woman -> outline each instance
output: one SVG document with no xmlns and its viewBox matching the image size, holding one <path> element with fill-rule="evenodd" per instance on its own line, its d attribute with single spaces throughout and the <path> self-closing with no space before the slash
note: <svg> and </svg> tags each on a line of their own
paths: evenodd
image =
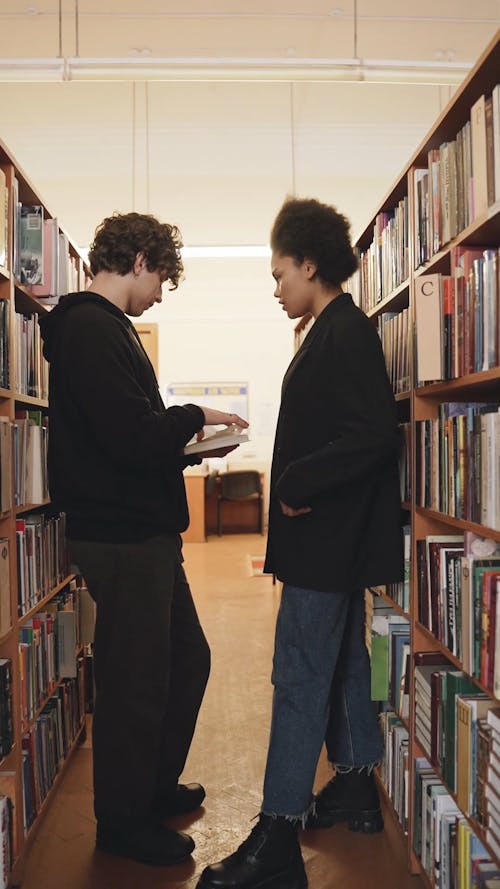
<svg viewBox="0 0 500 889">
<path fill-rule="evenodd" d="M 370 833 L 384 827 L 372 769 L 382 759 L 382 742 L 370 694 L 370 664 L 364 641 L 364 587 L 397 581 L 403 578 L 403 554 L 398 470 L 399 438 L 395 403 L 377 330 L 340 286 L 358 267 L 350 241 L 348 221 L 333 208 L 314 200 L 289 199 L 279 212 L 271 233 L 272 273 L 276 281 L 275 296 L 290 319 L 311 313 L 315 321 L 285 374 L 272 464 L 269 530 L 265 569 L 284 582 L 277 623 L 272 681 L 274 688 L 272 720 L 261 813 L 254 830 L 234 854 L 203 871 L 199 888 L 303 889 L 308 883 L 297 837 L 297 826 L 322 827 L 347 820 L 351 829 Z M 336 774 L 314 801 L 311 791 L 323 742 Z"/>
</svg>

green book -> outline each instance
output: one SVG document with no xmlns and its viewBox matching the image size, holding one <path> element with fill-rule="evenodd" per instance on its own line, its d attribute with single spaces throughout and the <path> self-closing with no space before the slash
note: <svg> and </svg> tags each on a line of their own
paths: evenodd
<svg viewBox="0 0 500 889">
<path fill-rule="evenodd" d="M 456 731 L 457 727 L 456 720 L 456 696 L 460 694 L 470 694 L 478 691 L 478 687 L 467 674 L 461 671 L 450 671 L 443 674 L 442 683 L 442 698 L 445 760 L 443 766 L 443 777 L 449 789 L 456 792 Z"/>
</svg>

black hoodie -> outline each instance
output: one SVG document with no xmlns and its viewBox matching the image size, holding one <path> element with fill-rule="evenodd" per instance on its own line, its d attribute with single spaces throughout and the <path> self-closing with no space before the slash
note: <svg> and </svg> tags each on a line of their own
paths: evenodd
<svg viewBox="0 0 500 889">
<path fill-rule="evenodd" d="M 120 309 L 96 293 L 83 292 L 68 295 L 50 312 L 40 318 L 45 357 L 50 363 L 49 402 L 49 478 L 51 499 L 56 507 L 67 514 L 67 533 L 70 538 L 91 541 L 128 542 L 147 538 L 163 532 L 181 532 L 187 528 L 189 519 L 182 470 L 189 462 L 181 456 L 183 447 L 204 424 L 204 412 L 194 404 L 166 409 L 160 395 L 154 371 L 131 322 Z"/>
</svg>

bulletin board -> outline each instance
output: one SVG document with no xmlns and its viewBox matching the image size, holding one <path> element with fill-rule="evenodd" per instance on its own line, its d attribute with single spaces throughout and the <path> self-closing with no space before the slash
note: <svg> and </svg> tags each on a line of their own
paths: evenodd
<svg viewBox="0 0 500 889">
<path fill-rule="evenodd" d="M 166 389 L 165 402 L 167 407 L 189 403 L 230 413 L 235 413 L 246 419 L 249 415 L 248 408 L 248 384 L 240 382 L 194 382 L 192 383 L 168 383 Z"/>
</svg>

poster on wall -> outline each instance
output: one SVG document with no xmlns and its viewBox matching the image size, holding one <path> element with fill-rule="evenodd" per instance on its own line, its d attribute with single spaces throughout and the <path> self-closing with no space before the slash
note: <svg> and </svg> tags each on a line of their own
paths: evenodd
<svg viewBox="0 0 500 889">
<path fill-rule="evenodd" d="M 167 407 L 189 403 L 230 413 L 235 413 L 246 419 L 249 415 L 248 406 L 248 384 L 240 382 L 194 382 L 192 383 L 169 383 L 166 387 L 165 403 Z"/>
</svg>

